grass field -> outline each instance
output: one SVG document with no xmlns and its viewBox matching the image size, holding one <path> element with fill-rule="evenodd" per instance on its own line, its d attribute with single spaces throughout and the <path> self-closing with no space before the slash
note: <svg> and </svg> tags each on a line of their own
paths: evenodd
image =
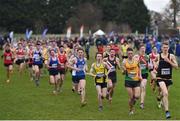
<svg viewBox="0 0 180 121">
<path fill-rule="evenodd" d="M 158 109 L 156 104 L 156 99 L 150 88 L 149 84 L 148 82 L 147 89 L 147 94 L 145 102 L 145 109 L 141 110 L 139 107 L 139 101 L 136 105 L 136 110 L 134 115 L 130 116 L 128 114 L 128 96 L 124 86 L 124 77 L 118 70 L 118 81 L 115 92 L 111 106 L 105 99 L 104 102 L 104 110 L 101 112 L 98 111 L 98 106 L 96 92 L 94 84 L 94 80 L 90 77 L 87 77 L 87 87 L 86 85 L 87 100 L 88 104 L 84 108 L 80 107 L 80 99 L 79 95 L 72 93 L 71 88 L 71 76 L 69 72 L 67 73 L 64 85 L 63 86 L 63 92 L 58 95 L 53 95 L 52 93 L 53 87 L 49 85 L 48 80 L 48 75 L 42 77 L 41 80 L 40 87 L 35 87 L 34 83 L 30 81 L 27 69 L 26 71 L 25 69 L 23 75 L 19 75 L 16 71 L 18 70 L 15 68 L 11 83 L 7 84 L 5 81 L 6 77 L 6 73 L 3 64 L 2 59 L 0 59 L 0 120 L 5 119 L 19 119 L 17 120 L 26 119 L 74 119 L 78 120 L 83 119 L 116 120 L 125 119 L 129 120 L 134 119 L 144 119 L 148 120 L 153 119 L 165 119 L 164 111 L 162 109 Z M 180 70 L 174 70 L 173 78 L 174 84 L 170 90 L 169 98 L 170 100 L 170 108 L 172 119 L 180 119 L 180 80 Z M 88 63 L 90 69 L 90 65 L 93 61 L 94 57 L 94 52 L 92 48 L 91 53 L 91 59 Z"/>
</svg>

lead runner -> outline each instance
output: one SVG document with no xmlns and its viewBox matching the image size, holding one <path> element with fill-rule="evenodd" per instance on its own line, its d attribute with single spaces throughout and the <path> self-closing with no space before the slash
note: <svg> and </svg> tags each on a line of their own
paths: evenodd
<svg viewBox="0 0 180 121">
<path fill-rule="evenodd" d="M 165 112 L 166 119 L 172 118 L 171 117 L 169 110 L 169 106 L 168 93 L 169 86 L 173 84 L 172 79 L 172 68 L 175 67 L 173 68 L 178 68 L 178 66 L 175 56 L 172 54 L 168 53 L 169 48 L 169 44 L 165 42 L 162 45 L 162 54 L 161 52 L 158 56 L 157 67 L 158 65 L 157 74 L 157 82 L 158 88 L 159 86 L 161 91 L 160 95 L 161 93 L 161 98 L 159 100 L 163 99 L 162 100 Z"/>
</svg>

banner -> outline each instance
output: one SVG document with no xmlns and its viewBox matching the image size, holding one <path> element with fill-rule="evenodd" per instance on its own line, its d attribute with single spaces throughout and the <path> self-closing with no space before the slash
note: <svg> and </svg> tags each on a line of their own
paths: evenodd
<svg viewBox="0 0 180 121">
<path fill-rule="evenodd" d="M 28 39 L 29 40 L 33 32 L 32 30 L 28 31 L 30 30 L 26 29 L 26 34 L 25 32 L 26 39 Z"/>
<path fill-rule="evenodd" d="M 82 25 L 80 29 L 80 38 L 82 38 L 83 37 L 84 25 Z"/>
<path fill-rule="evenodd" d="M 89 31 L 89 35 L 92 35 L 92 33 L 90 29 Z"/>
<path fill-rule="evenodd" d="M 14 32 L 12 30 L 9 34 L 10 40 L 11 38 L 11 44 L 13 42 L 14 38 Z"/>
<path fill-rule="evenodd" d="M 31 29 L 28 34 L 28 40 L 29 40 L 33 32 Z"/>
<path fill-rule="evenodd" d="M 71 27 L 69 27 L 68 26 L 67 31 L 66 37 L 69 38 L 71 37 Z"/>
<path fill-rule="evenodd" d="M 45 28 L 42 34 L 42 37 L 44 40 L 48 31 L 47 27 L 46 30 Z"/>
<path fill-rule="evenodd" d="M 29 30 L 27 29 L 26 28 L 25 37 L 27 40 L 28 38 Z"/>
<path fill-rule="evenodd" d="M 9 36 L 12 40 L 13 39 L 14 33 L 12 30 L 9 34 Z"/>
<path fill-rule="evenodd" d="M 109 37 L 111 37 L 115 35 L 114 31 L 112 31 L 109 33 Z"/>
</svg>

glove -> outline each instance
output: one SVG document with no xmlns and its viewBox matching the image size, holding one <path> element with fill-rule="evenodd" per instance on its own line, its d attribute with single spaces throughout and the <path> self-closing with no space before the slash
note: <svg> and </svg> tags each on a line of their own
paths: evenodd
<svg viewBox="0 0 180 121">
<path fill-rule="evenodd" d="M 104 74 L 103 77 L 104 78 L 108 77 Z"/>
</svg>

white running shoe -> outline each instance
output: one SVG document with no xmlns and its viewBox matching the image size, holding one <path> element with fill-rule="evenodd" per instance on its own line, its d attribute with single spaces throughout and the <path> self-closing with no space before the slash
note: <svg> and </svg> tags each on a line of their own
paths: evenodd
<svg viewBox="0 0 180 121">
<path fill-rule="evenodd" d="M 8 83 L 11 81 L 9 80 L 5 81 Z"/>
<path fill-rule="evenodd" d="M 132 109 L 129 113 L 129 115 L 133 115 L 134 113 L 134 111 Z"/>
<path fill-rule="evenodd" d="M 158 108 L 162 108 L 162 101 L 159 101 L 158 104 Z"/>
</svg>

